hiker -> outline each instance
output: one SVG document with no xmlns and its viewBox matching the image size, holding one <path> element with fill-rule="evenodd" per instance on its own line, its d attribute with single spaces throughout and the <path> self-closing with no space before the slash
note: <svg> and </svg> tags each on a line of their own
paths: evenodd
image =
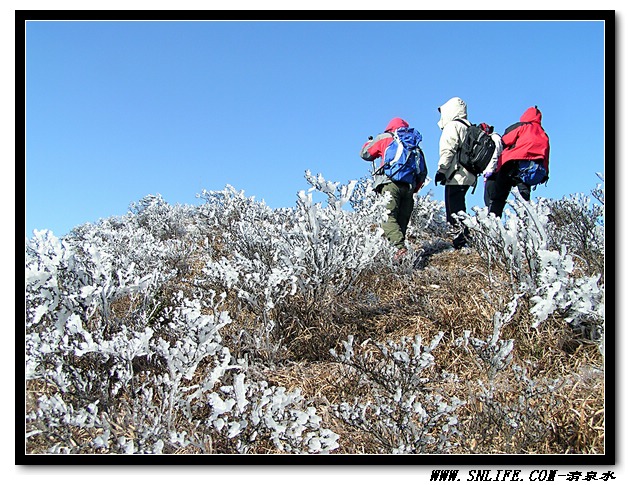
<svg viewBox="0 0 630 485">
<path fill-rule="evenodd" d="M 476 176 L 470 172 L 458 163 L 458 157 L 468 128 L 471 124 L 467 119 L 467 105 L 460 97 L 453 97 L 437 109 L 441 115 L 437 124 L 442 131 L 439 143 L 439 158 L 437 171 L 435 175 L 435 184 L 445 185 L 445 193 L 444 197 L 447 221 L 451 227 L 451 234 L 453 238 L 453 247 L 461 250 L 467 243 L 469 228 L 462 228 L 452 215 L 462 211 L 466 212 L 466 204 L 465 197 L 469 188 L 476 183 Z"/>
<path fill-rule="evenodd" d="M 501 136 L 494 130 L 494 126 L 483 123 L 478 124 L 484 132 L 491 136 L 491 137 L 495 143 L 495 150 L 490 161 L 483 172 L 485 186 L 484 187 L 484 200 L 486 207 L 490 207 L 490 193 L 494 190 L 493 186 L 494 186 L 496 177 L 492 177 L 497 168 L 498 159 L 502 152 L 503 146 Z"/>
<path fill-rule="evenodd" d="M 394 261 L 398 261 L 408 252 L 405 244 L 408 224 L 414 207 L 413 195 L 423 186 L 426 176 L 426 166 L 423 153 L 419 146 L 422 136 L 416 129 L 410 128 L 408 122 L 400 118 L 393 118 L 388 124 L 384 132 L 374 138 L 370 137 L 360 150 L 360 155 L 364 160 L 373 162 L 377 159 L 381 158 L 380 168 L 374 171 L 373 189 L 379 194 L 390 193 L 391 198 L 386 207 L 388 211 L 388 218 L 383 224 L 384 234 L 393 246 L 398 249 L 394 257 Z M 403 156 L 395 157 L 400 140 L 404 141 L 404 151 Z M 407 153 L 411 152 L 412 156 L 407 157 Z M 412 145 L 406 144 L 408 139 Z"/>
<path fill-rule="evenodd" d="M 489 212 L 501 217 L 508 197 L 512 187 L 516 187 L 524 200 L 529 201 L 531 194 L 531 188 L 548 180 L 549 168 L 549 138 L 541 124 L 542 114 L 536 105 L 527 109 L 520 118 L 520 121 L 508 127 L 502 137 L 502 141 L 504 148 L 498 160 L 496 171 L 487 179 L 491 186 L 485 185 L 488 192 Z"/>
</svg>

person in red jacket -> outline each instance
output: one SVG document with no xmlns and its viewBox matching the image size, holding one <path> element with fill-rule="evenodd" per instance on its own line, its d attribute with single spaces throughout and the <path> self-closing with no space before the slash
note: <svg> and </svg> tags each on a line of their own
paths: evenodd
<svg viewBox="0 0 630 485">
<path fill-rule="evenodd" d="M 536 105 L 527 109 L 520 118 L 520 121 L 508 127 L 502 137 L 503 150 L 499 158 L 496 171 L 488 177 L 486 188 L 489 205 L 489 211 L 499 217 L 501 216 L 512 187 L 517 187 L 521 196 L 529 202 L 532 188 L 517 177 L 518 162 L 525 161 L 533 161 L 542 165 L 546 170 L 548 179 L 549 169 L 549 154 L 550 150 L 549 137 L 541 125 L 542 114 Z"/>
<path fill-rule="evenodd" d="M 422 180 L 415 184 L 393 181 L 382 171 L 378 171 L 374 176 L 373 189 L 379 193 L 390 192 L 391 199 L 387 206 L 388 212 L 388 219 L 383 225 L 384 234 L 393 246 L 398 249 L 394 260 L 398 260 L 407 252 L 405 241 L 407 228 L 414 206 L 413 194 L 422 188 Z M 400 128 L 408 128 L 409 124 L 401 118 L 393 118 L 388 124 L 385 131 L 374 138 L 370 138 L 361 148 L 360 155 L 364 160 L 371 161 L 381 158 L 381 165 L 383 165 L 383 157 L 387 148 L 394 140 L 393 133 Z"/>
</svg>

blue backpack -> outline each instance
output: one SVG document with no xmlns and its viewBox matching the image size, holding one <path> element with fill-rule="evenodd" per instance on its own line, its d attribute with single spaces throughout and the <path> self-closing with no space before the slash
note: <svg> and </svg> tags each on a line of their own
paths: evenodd
<svg viewBox="0 0 630 485">
<path fill-rule="evenodd" d="M 383 166 L 384 174 L 392 180 L 411 184 L 415 186 L 423 183 L 427 175 L 427 168 L 424 154 L 420 147 L 422 136 L 415 128 L 407 128 L 403 127 L 396 130 L 393 134 L 393 140 L 386 149 L 383 158 Z"/>
<path fill-rule="evenodd" d="M 515 177 L 525 184 L 531 187 L 539 184 L 543 182 L 547 179 L 547 172 L 542 164 L 535 161 L 518 161 Z"/>
</svg>

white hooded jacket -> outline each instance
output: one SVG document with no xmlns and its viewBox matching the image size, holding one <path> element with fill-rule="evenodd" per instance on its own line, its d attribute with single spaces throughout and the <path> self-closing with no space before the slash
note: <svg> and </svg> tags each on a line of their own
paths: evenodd
<svg viewBox="0 0 630 485">
<path fill-rule="evenodd" d="M 491 175 L 497 170 L 498 160 L 502 152 L 503 148 L 502 140 L 501 135 L 493 131 L 490 135 L 495 143 L 495 150 L 490 160 L 483 173 L 485 178 Z"/>
<path fill-rule="evenodd" d="M 471 125 L 467 118 L 467 105 L 460 97 L 453 97 L 441 106 L 438 109 L 441 115 L 438 125 L 442 131 L 439 143 L 439 149 L 438 172 L 444 173 L 446 177 L 446 185 L 453 185 L 472 186 L 476 180 L 476 176 L 469 172 L 457 162 L 457 153 L 464 139 L 467 127 Z M 458 119 L 463 120 L 466 124 L 456 121 Z"/>
</svg>

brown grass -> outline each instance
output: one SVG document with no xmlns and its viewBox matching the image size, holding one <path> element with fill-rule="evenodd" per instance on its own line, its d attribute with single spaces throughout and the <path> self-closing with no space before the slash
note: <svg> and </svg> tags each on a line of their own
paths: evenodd
<svg viewBox="0 0 630 485">
<path fill-rule="evenodd" d="M 347 378 L 347 371 L 330 356 L 329 349 L 336 348 L 351 334 L 357 343 L 381 342 L 419 335 L 428 342 L 439 332 L 444 332 L 443 340 L 433 353 L 437 370 L 457 375 L 458 383 L 448 383 L 442 391 L 446 396 L 456 396 L 467 402 L 460 414 L 461 441 L 457 453 L 604 454 L 605 392 L 602 357 L 594 345 L 575 338 L 561 319 L 551 318 L 536 329 L 532 328 L 526 301 L 519 306 L 513 319 L 503 330 L 501 338 L 514 340 L 513 363 L 527 369 L 527 376 L 540 382 L 556 380 L 561 384 L 555 390 L 530 397 L 531 421 L 523 421 L 519 429 L 509 429 L 501 424 L 498 410 L 476 398 L 482 392 L 479 382 L 489 384 L 490 378 L 472 354 L 453 345 L 468 330 L 474 338 L 485 339 L 492 334 L 494 312 L 503 310 L 511 297 L 511 287 L 506 277 L 495 267 L 490 278 L 484 261 L 474 253 L 446 252 L 432 256 L 426 269 L 412 270 L 408 267 L 394 268 L 389 272 L 365 274 L 356 282 L 356 289 L 321 302 L 314 308 L 297 297 L 278 308 L 277 321 L 283 321 L 278 337 L 281 350 L 278 355 L 259 355 L 253 357 L 276 363 L 260 369 L 261 376 L 271 385 L 282 386 L 289 390 L 300 389 L 303 396 L 315 406 L 323 421 L 322 425 L 340 434 L 338 454 L 377 453 L 377 446 L 370 435 L 346 425 L 331 413 L 331 406 L 359 398 L 366 400 L 365 390 Z M 260 322 L 257 315 L 228 297 L 224 305 L 234 320 L 231 328 L 224 329 L 225 342 L 235 356 L 247 349 L 249 343 L 236 336 L 243 330 L 254 333 Z M 510 372 L 504 372 L 491 381 L 496 390 L 495 401 L 506 409 L 514 409 L 524 392 L 524 385 Z M 30 440 L 30 453 L 41 453 L 50 443 L 43 435 Z M 47 390 L 37 382 L 29 384 L 27 396 L 34 397 Z M 207 452 L 215 452 L 225 446 L 208 436 Z M 275 453 L 274 449 L 259 447 L 256 453 Z M 116 313 L 123 314 L 122 301 L 115 307 Z M 192 453 L 190 449 L 177 449 L 174 453 Z M 200 268 L 192 264 L 191 272 L 198 273 Z M 30 408 L 35 400 L 29 398 Z"/>
<path fill-rule="evenodd" d="M 604 452 L 604 375 L 596 369 L 602 368 L 602 358 L 594 345 L 576 340 L 560 319 L 551 319 L 536 329 L 532 328 L 526 303 L 519 306 L 512 322 L 503 330 L 502 338 L 514 340 L 513 362 L 527 369 L 527 377 L 538 380 L 558 380 L 563 383 L 553 392 L 533 397 L 531 401 L 545 427 L 533 422 L 529 426 L 546 428 L 545 434 L 534 439 L 528 435 L 533 429 L 526 428 L 509 434 L 497 427 L 490 436 L 487 419 L 495 419 L 484 404 L 470 398 L 481 392 L 477 382 L 489 380 L 473 357 L 457 350 L 453 344 L 468 329 L 475 338 L 485 339 L 493 333 L 492 317 L 510 298 L 510 283 L 495 269 L 490 283 L 483 261 L 476 254 L 450 253 L 435 254 L 426 270 L 366 276 L 361 284 L 376 295 L 375 303 L 369 304 L 359 300 L 349 307 L 347 301 L 339 307 L 347 310 L 334 312 L 337 345 L 351 333 L 357 342 L 378 342 L 419 335 L 427 342 L 440 331 L 446 332 L 443 341 L 434 352 L 438 369 L 457 375 L 461 384 L 445 390 L 445 395 L 457 396 L 467 402 L 461 420 L 463 435 L 459 453 L 538 453 L 543 454 L 588 453 L 599 454 Z M 340 453 L 375 453 L 375 444 L 365 433 L 346 427 L 328 411 L 330 405 L 366 397 L 344 377 L 340 364 L 321 358 L 315 361 L 310 354 L 302 360 L 294 351 L 291 362 L 265 374 L 268 383 L 292 389 L 298 388 L 316 405 L 325 425 L 340 435 Z M 523 385 L 507 372 L 496 380 L 498 401 L 513 407 L 523 393 Z M 321 322 L 296 341 L 295 348 L 315 339 L 326 325 Z"/>
</svg>

